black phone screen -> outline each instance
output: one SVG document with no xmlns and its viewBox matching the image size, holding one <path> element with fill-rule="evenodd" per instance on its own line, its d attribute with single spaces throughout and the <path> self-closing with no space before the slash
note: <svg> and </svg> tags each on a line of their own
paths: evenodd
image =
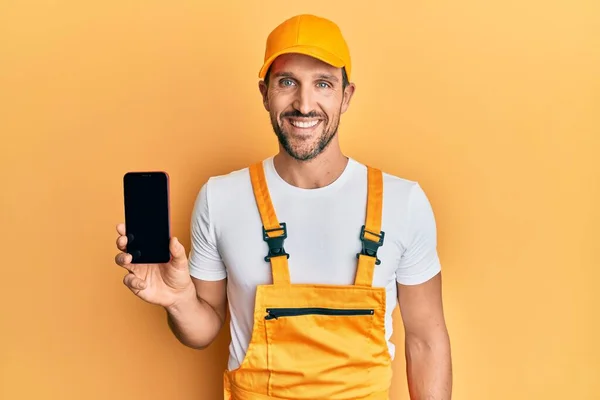
<svg viewBox="0 0 600 400">
<path fill-rule="evenodd" d="M 146 263 L 150 264 L 157 263 L 167 263 L 170 259 L 169 243 L 170 239 L 169 190 L 168 174 L 162 172 L 128 172 L 123 177 L 124 192 L 125 220 L 125 228 L 128 239 L 127 244 L 127 252 L 133 256 L 132 263 Z"/>
</svg>

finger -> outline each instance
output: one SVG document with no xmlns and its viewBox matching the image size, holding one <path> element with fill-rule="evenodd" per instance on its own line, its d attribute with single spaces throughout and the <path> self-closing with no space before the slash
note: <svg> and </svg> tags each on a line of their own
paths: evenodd
<svg viewBox="0 0 600 400">
<path fill-rule="evenodd" d="M 131 264 L 132 259 L 132 255 L 124 252 L 120 252 L 122 253 L 118 253 L 115 257 L 115 263 L 131 272 L 133 272 L 134 266 L 135 265 Z"/>
<path fill-rule="evenodd" d="M 146 282 L 142 279 L 139 278 L 132 273 L 128 273 L 123 279 L 123 282 L 126 286 L 137 294 L 138 291 L 146 288 Z"/>
<path fill-rule="evenodd" d="M 184 265 L 187 259 L 184 246 L 180 243 L 176 237 L 173 237 L 170 242 L 170 251 L 172 258 L 172 263 L 177 266 Z"/>
<path fill-rule="evenodd" d="M 127 244 L 128 240 L 127 236 L 119 236 L 116 240 L 116 244 L 118 249 L 125 252 L 127 248 Z"/>
<path fill-rule="evenodd" d="M 119 223 L 118 225 L 117 223 L 116 229 L 118 233 L 120 236 L 124 236 L 126 235 L 125 224 L 123 223 Z"/>
</svg>

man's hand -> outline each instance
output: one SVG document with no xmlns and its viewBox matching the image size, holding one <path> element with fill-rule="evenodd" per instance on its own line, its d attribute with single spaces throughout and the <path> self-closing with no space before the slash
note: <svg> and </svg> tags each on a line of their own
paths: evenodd
<svg viewBox="0 0 600 400">
<path fill-rule="evenodd" d="M 160 264 L 131 264 L 132 256 L 126 252 L 127 238 L 124 224 L 120 223 L 117 227 L 118 237 L 116 241 L 117 247 L 121 252 L 116 255 L 115 260 L 116 264 L 127 270 L 128 274 L 124 277 L 123 282 L 134 294 L 147 302 L 169 308 L 180 302 L 196 297 L 195 287 L 188 270 L 188 263 L 184 247 L 176 238 L 172 238 L 170 242 L 171 259 L 168 263 Z"/>
<path fill-rule="evenodd" d="M 203 281 L 191 277 L 184 247 L 175 237 L 170 240 L 171 261 L 163 264 L 131 264 L 132 255 L 126 252 L 127 238 L 124 224 L 117 224 L 118 237 L 116 241 L 117 247 L 120 251 L 115 258 L 116 264 L 127 270 L 128 274 L 124 277 L 123 282 L 136 296 L 150 303 L 164 307 L 167 313 L 167 319 L 170 329 L 181 343 L 192 348 L 201 349 L 210 345 L 216 337 L 224 323 L 226 310 L 226 280 L 216 281 Z"/>
</svg>

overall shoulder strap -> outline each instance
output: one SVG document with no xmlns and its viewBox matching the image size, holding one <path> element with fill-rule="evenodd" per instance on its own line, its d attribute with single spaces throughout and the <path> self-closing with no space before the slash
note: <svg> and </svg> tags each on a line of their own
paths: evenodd
<svg viewBox="0 0 600 400">
<path fill-rule="evenodd" d="M 385 233 L 381 231 L 382 210 L 383 200 L 383 175 L 381 170 L 367 166 L 368 193 L 365 225 L 361 227 L 360 237 L 362 248 L 361 252 L 357 254 L 358 262 L 357 271 L 355 279 L 355 285 L 360 286 L 372 286 L 375 265 L 379 265 L 380 261 L 377 257 L 377 251 L 379 247 L 383 245 L 384 237 Z"/>
<path fill-rule="evenodd" d="M 279 223 L 272 203 L 265 176 L 263 163 L 262 161 L 254 164 L 249 167 L 250 176 L 254 194 L 257 205 L 263 225 L 262 229 L 263 239 L 268 244 L 268 252 L 265 257 L 265 261 L 270 262 L 272 271 L 273 284 L 290 284 L 290 280 L 288 262 L 289 255 L 285 252 L 283 244 L 287 236 L 287 229 L 285 223 Z"/>
</svg>

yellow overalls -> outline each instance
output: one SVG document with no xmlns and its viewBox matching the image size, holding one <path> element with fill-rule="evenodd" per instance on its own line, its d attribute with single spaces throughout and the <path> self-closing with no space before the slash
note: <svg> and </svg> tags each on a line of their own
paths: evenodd
<svg viewBox="0 0 600 400">
<path fill-rule="evenodd" d="M 357 257 L 357 270 L 354 285 L 292 284 L 289 275 L 287 254 L 282 246 L 288 232 L 285 223 L 279 223 L 268 190 L 262 162 L 251 165 L 249 170 L 255 198 L 263 224 L 263 238 L 270 248 L 264 260 L 270 262 L 273 281 L 271 285 L 259 285 L 256 292 L 253 330 L 247 353 L 239 368 L 224 373 L 224 396 L 226 400 L 306 399 L 315 400 L 352 399 L 387 400 L 392 376 L 391 359 L 385 337 L 385 288 L 372 287 L 374 266 L 380 263 L 375 252 L 383 243 L 384 234 L 381 230 L 383 180 L 381 171 L 368 167 L 368 194 L 365 226 L 359 231 L 363 246 Z"/>
</svg>

